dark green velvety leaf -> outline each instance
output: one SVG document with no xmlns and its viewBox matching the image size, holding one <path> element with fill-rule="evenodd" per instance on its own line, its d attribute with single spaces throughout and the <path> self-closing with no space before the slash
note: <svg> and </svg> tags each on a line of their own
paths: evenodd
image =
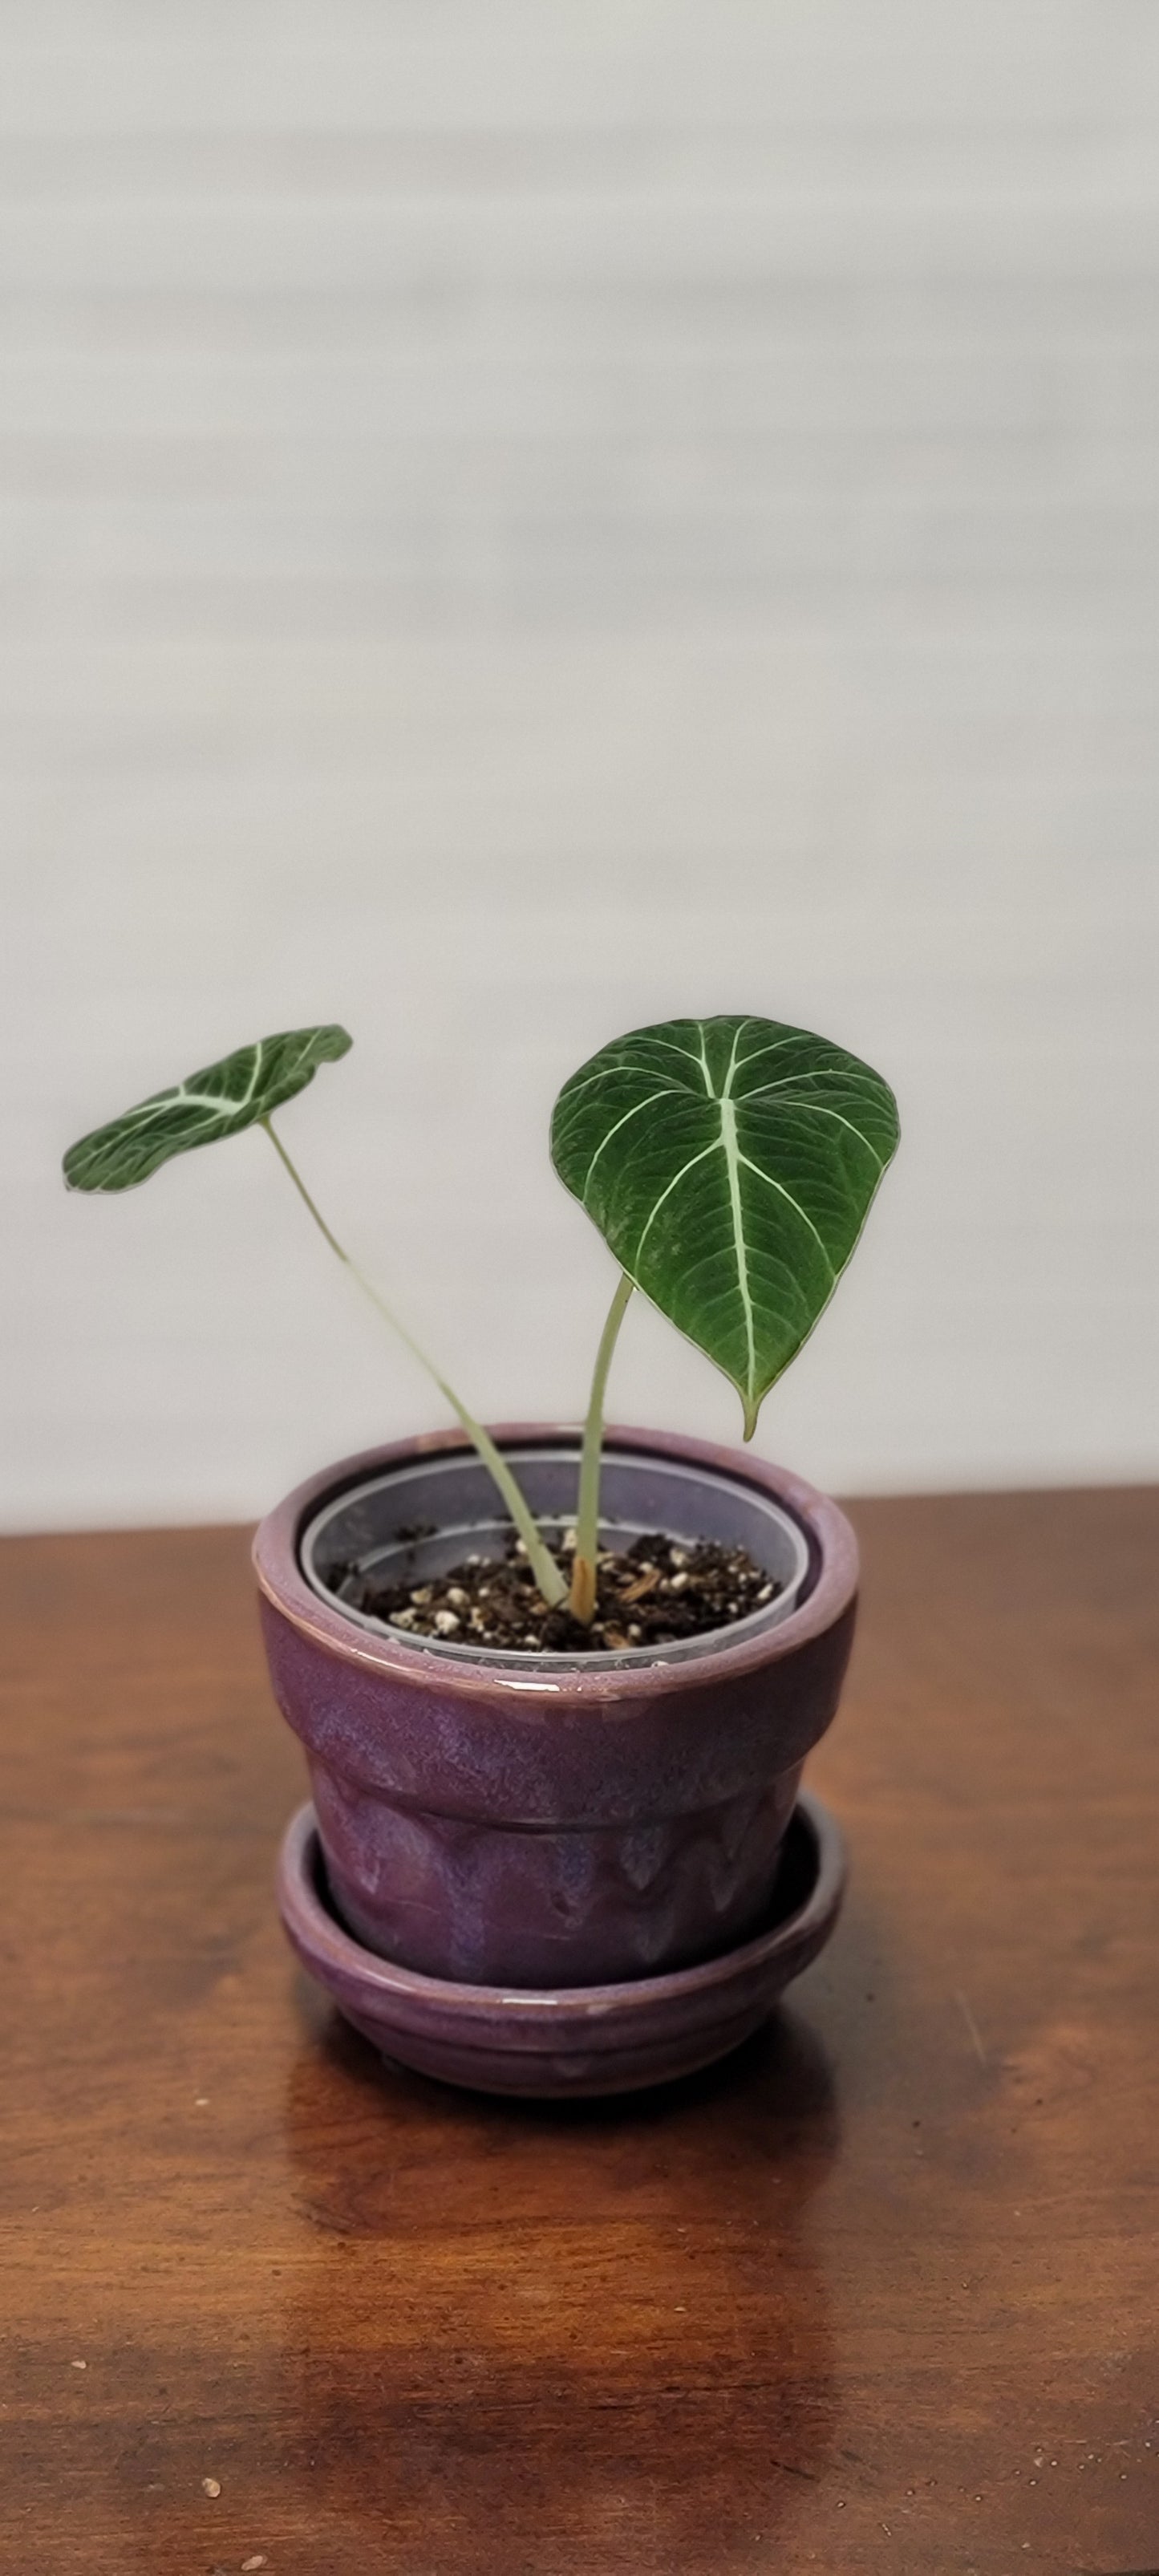
<svg viewBox="0 0 1159 2576">
<path fill-rule="evenodd" d="M 300 1092 L 312 1079 L 319 1064 L 344 1056 L 353 1042 L 341 1026 L 327 1025 L 274 1034 L 240 1049 L 174 1087 L 153 1096 L 76 1142 L 64 1157 L 63 1170 L 68 1187 L 90 1191 L 117 1191 L 136 1186 L 173 1156 L 242 1131 Z"/>
<path fill-rule="evenodd" d="M 735 1384 L 743 1402 L 746 1438 L 752 1437 L 761 1401 L 814 1327 L 852 1253 L 899 1134 L 896 1104 L 887 1082 L 862 1060 L 810 1032 L 760 1018 L 724 1016 L 664 1023 L 636 1031 L 608 1045 L 581 1067 L 560 1093 L 552 1120 L 552 1156 L 559 1176 L 592 1216 L 624 1271 Z"/>
</svg>

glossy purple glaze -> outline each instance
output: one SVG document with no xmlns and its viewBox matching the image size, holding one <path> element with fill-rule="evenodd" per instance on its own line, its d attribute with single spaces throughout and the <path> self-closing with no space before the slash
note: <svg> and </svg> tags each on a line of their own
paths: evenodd
<svg viewBox="0 0 1159 2576">
<path fill-rule="evenodd" d="M 666 1975 L 595 1987 L 519 1992 L 432 1979 L 398 1968 L 360 1947 L 338 1921 L 329 1900 L 313 1810 L 304 1806 L 288 1826 L 279 1860 L 277 1898 L 286 1932 L 303 1965 L 329 1993 L 345 2018 L 388 2057 L 430 2077 L 475 2089 L 531 2097 L 574 2098 L 635 2090 L 691 2073 L 727 2054 L 759 2027 L 789 1983 L 815 1959 L 836 1924 L 845 1883 L 845 1852 L 837 1825 L 818 1800 L 803 1792 L 787 1833 L 782 1860 L 760 1929 L 752 1940 L 709 1962 Z"/>
<path fill-rule="evenodd" d="M 772 1494 L 807 1529 L 815 1570 L 807 1595 L 780 1627 L 742 1640 L 724 1632 L 699 1661 L 550 1674 L 529 1657 L 526 1674 L 480 1657 L 454 1662 L 356 1624 L 307 1585 L 297 1558 L 301 1532 L 327 1496 L 369 1475 L 464 1446 L 445 1432 L 345 1461 L 302 1485 L 261 1523 L 254 1545 L 267 1652 L 278 1704 L 305 1744 L 330 1888 L 344 1921 L 367 1948 L 412 1971 L 473 1984 L 555 1989 L 658 1974 L 718 1955 L 750 1934 L 765 1907 L 805 1756 L 833 1718 L 852 1640 L 857 1576 L 856 1540 L 839 1508 L 797 1478 L 750 1456 L 663 1434 L 615 1429 L 608 1440 L 638 1455 L 677 1459 Z M 557 1427 L 501 1426 L 493 1436 L 509 1445 L 576 1436 Z"/>
</svg>

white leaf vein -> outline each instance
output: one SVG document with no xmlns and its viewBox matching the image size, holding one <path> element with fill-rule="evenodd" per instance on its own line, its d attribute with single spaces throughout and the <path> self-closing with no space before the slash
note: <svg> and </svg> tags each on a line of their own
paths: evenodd
<svg viewBox="0 0 1159 2576">
<path fill-rule="evenodd" d="M 629 1122 L 657 1100 L 666 1096 L 665 1088 L 653 1092 L 624 1113 L 604 1134 L 593 1155 L 581 1186 L 582 1193 L 586 1196 L 596 1165 L 608 1144 Z"/>
<path fill-rule="evenodd" d="M 714 1138 L 711 1142 L 682 1166 L 655 1201 L 636 1245 L 629 1267 L 634 1270 L 638 1267 L 644 1245 L 661 1208 L 672 1193 L 694 1168 L 711 1154 L 720 1149 L 720 1139 Z"/>
<path fill-rule="evenodd" d="M 810 1099 L 802 1099 L 798 1104 L 804 1112 L 828 1117 L 839 1123 L 855 1136 L 877 1164 L 880 1174 L 887 1166 L 860 1126 L 826 1104 Z M 743 1109 L 764 1098 L 772 1091 L 783 1089 L 785 1085 L 775 1084 L 762 1087 L 759 1091 L 746 1094 L 740 1104 Z"/>
<path fill-rule="evenodd" d="M 740 1154 L 739 1161 L 786 1202 L 795 1212 L 814 1237 L 822 1254 L 831 1279 L 835 1280 L 838 1275 L 824 1240 L 815 1224 L 801 1204 L 787 1188 L 748 1156 Z"/>
</svg>

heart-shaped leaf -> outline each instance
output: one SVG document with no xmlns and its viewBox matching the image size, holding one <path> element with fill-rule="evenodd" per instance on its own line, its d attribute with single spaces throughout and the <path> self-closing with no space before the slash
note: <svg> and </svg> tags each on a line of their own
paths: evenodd
<svg viewBox="0 0 1159 2576">
<path fill-rule="evenodd" d="M 64 1156 L 64 1176 L 69 1187 L 90 1191 L 119 1191 L 139 1184 L 171 1157 L 236 1133 L 258 1121 L 305 1087 L 321 1063 L 343 1057 L 353 1042 L 341 1026 L 325 1025 L 272 1035 L 240 1049 L 174 1087 L 146 1099 L 116 1119 L 80 1139 Z"/>
<path fill-rule="evenodd" d="M 877 1186 L 899 1140 L 896 1101 L 884 1080 L 863 1061 L 812 1033 L 766 1019 L 724 1016 L 664 1023 L 627 1034 L 588 1060 L 562 1089 L 553 1114 L 551 1145 L 556 1171 L 596 1222 L 625 1273 L 733 1382 L 743 1400 L 745 1439 L 752 1437 L 761 1401 L 816 1324 L 856 1244 Z"/>
</svg>

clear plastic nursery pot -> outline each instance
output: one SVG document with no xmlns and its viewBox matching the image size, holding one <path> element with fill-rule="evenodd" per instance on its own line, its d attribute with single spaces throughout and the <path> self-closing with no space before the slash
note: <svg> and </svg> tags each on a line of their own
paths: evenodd
<svg viewBox="0 0 1159 2576">
<path fill-rule="evenodd" d="M 277 1702 L 306 1749 L 329 1890 L 339 1914 L 364 1947 L 409 1970 L 464 1983 L 546 1989 L 651 1977 L 720 1955 L 759 1926 L 806 1756 L 833 1719 L 852 1641 L 858 1567 L 855 1536 L 840 1509 L 797 1477 L 745 1454 L 670 1435 L 614 1428 L 607 1433 L 602 1495 L 604 1537 L 622 1545 L 641 1532 L 743 1544 L 781 1587 L 766 1609 L 680 1646 L 588 1655 L 504 1653 L 417 1639 L 342 1605 L 332 1585 L 353 1562 L 416 1581 L 472 1553 L 500 1555 L 507 1533 L 489 1476 L 462 1435 L 446 1432 L 385 1447 L 327 1469 L 289 1495 L 259 1526 L 254 1549 L 267 1654 Z M 514 1425 L 494 1431 L 537 1514 L 550 1528 L 573 1515 L 579 1438 L 570 1428 Z"/>
</svg>

